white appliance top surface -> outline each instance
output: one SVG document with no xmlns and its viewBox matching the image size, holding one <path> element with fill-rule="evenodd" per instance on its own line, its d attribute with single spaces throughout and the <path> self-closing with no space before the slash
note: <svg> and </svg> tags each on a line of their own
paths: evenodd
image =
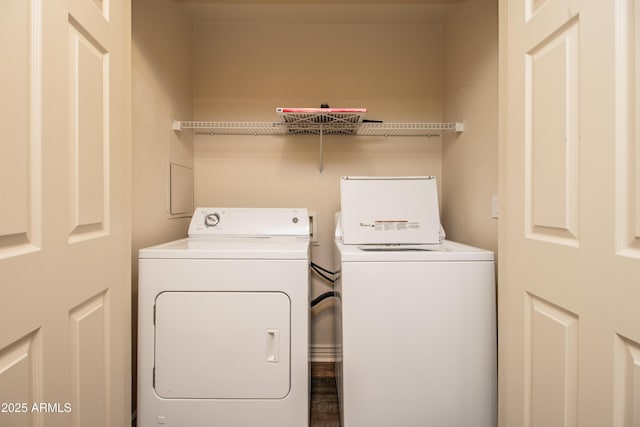
<svg viewBox="0 0 640 427">
<path fill-rule="evenodd" d="M 358 262 L 393 262 L 416 261 L 420 262 L 433 261 L 494 261 L 494 256 L 493 252 L 486 250 L 473 247 L 456 242 L 445 240 L 441 244 L 425 245 L 347 245 L 336 239 L 336 246 L 340 252 L 342 261 L 347 262 L 351 261 Z"/>
<path fill-rule="evenodd" d="M 309 248 L 309 219 L 307 210 L 303 208 L 247 208 L 201 207 L 195 210 L 190 225 L 188 238 L 165 243 L 139 250 L 139 258 L 175 259 L 307 259 Z"/>
<path fill-rule="evenodd" d="M 237 238 L 217 238 L 213 239 L 193 238 L 187 238 L 166 243 L 139 250 L 139 259 L 266 259 L 308 259 L 309 237 L 266 237 L 262 238 L 240 237 Z"/>
</svg>

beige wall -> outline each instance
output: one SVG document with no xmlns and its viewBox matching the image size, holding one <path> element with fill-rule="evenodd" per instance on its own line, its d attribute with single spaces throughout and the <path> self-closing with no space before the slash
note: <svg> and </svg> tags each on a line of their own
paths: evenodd
<svg viewBox="0 0 640 427">
<path fill-rule="evenodd" d="M 444 135 L 442 169 L 442 199 L 443 221 L 448 238 L 492 250 L 497 252 L 497 220 L 491 217 L 492 196 L 498 193 L 498 43 L 497 0 L 461 0 L 444 23 L 444 85 L 443 104 L 445 120 L 452 121 L 465 119 L 465 133 Z"/>
<path fill-rule="evenodd" d="M 313 261 L 332 269 L 333 214 L 339 209 L 339 177 L 343 175 L 436 175 L 439 181 L 442 215 L 449 238 L 497 250 L 497 221 L 491 218 L 491 196 L 497 193 L 497 0 L 463 0 L 457 3 L 443 24 L 383 24 L 381 17 L 373 23 L 308 24 L 270 23 L 191 22 L 172 0 L 133 0 L 133 183 L 133 255 L 141 247 L 185 236 L 189 219 L 172 219 L 168 213 L 170 161 L 194 167 L 195 206 L 301 206 L 319 213 L 319 244 L 311 249 Z M 273 136 L 193 136 L 193 158 L 190 131 L 177 134 L 170 130 L 170 119 L 229 121 L 277 121 L 276 106 L 313 107 L 325 102 L 334 107 L 368 107 L 367 118 L 398 122 L 432 122 L 466 120 L 466 132 L 432 138 L 324 137 L 323 172 L 319 172 L 319 137 L 295 137 Z M 330 299 L 312 312 L 312 347 L 318 354 L 334 344 Z M 312 296 L 330 288 L 316 278 L 312 284 Z"/>
<path fill-rule="evenodd" d="M 440 25 L 414 25 L 352 24 L 336 25 L 199 23 L 195 25 L 194 70 L 194 111 L 196 120 L 235 121 L 277 121 L 275 107 L 316 107 L 325 102 L 334 107 L 368 107 L 367 118 L 401 122 L 439 122 L 442 117 L 442 34 Z M 304 207 L 319 213 L 319 244 L 311 249 L 313 261 L 332 269 L 333 215 L 339 208 L 339 177 L 343 175 L 441 175 L 441 138 L 422 138 L 324 137 L 324 171 L 319 173 L 319 136 L 196 136 L 194 140 L 195 204 L 205 206 Z M 334 344 L 331 302 L 326 300 L 312 312 L 312 352 L 320 353 Z M 311 288 L 313 297 L 328 289 L 327 285 L 315 279 Z"/>
<path fill-rule="evenodd" d="M 171 118 L 191 117 L 193 96 L 192 83 L 192 26 L 190 21 L 172 0 L 134 0 L 132 6 L 133 132 L 133 255 L 137 258 L 137 250 L 146 246 L 186 236 L 189 218 L 172 218 L 169 212 L 169 164 L 173 162 L 189 167 L 193 167 L 192 150 L 192 138 L 189 133 L 177 134 L 171 130 Z"/>
<path fill-rule="evenodd" d="M 171 161 L 192 168 L 192 139 L 189 134 L 177 135 L 171 130 L 171 118 L 176 117 L 190 117 L 192 113 L 192 28 L 190 22 L 172 0 L 132 0 L 132 7 L 132 142 L 132 235 L 133 293 L 132 308 L 134 312 L 132 330 L 134 341 L 133 367 L 134 396 L 135 392 L 136 355 L 135 350 L 137 299 L 137 256 L 140 248 L 186 236 L 189 218 L 174 218 L 169 215 L 169 165 Z"/>
</svg>

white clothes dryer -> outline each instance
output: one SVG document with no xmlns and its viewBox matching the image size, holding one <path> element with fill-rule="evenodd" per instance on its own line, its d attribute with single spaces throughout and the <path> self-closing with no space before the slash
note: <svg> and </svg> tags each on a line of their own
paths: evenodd
<svg viewBox="0 0 640 427">
<path fill-rule="evenodd" d="M 137 426 L 142 427 L 159 426 L 292 427 L 309 426 L 309 379 L 308 356 L 309 334 L 309 234 L 308 212 L 303 209 L 197 208 L 194 213 L 187 238 L 143 249 L 139 253 Z"/>
</svg>

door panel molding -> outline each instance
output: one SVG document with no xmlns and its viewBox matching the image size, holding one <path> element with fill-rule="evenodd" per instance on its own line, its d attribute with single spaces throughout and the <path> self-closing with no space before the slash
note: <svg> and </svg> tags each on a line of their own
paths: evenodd
<svg viewBox="0 0 640 427">
<path fill-rule="evenodd" d="M 70 345 L 71 398 L 75 405 L 72 412 L 72 426 L 77 427 L 90 426 L 101 427 L 110 425 L 111 391 L 109 377 L 110 368 L 109 329 L 109 322 L 110 308 L 108 291 L 105 290 L 69 311 Z"/>
<path fill-rule="evenodd" d="M 108 235 L 109 213 L 109 95 L 109 53 L 78 21 L 69 17 L 69 75 L 70 134 L 70 194 L 71 198 L 70 243 Z"/>
<path fill-rule="evenodd" d="M 578 378 L 578 331 L 579 319 L 577 315 L 554 304 L 527 293 L 525 300 L 525 402 L 524 408 L 525 426 L 577 426 Z"/>
<path fill-rule="evenodd" d="M 0 403 L 7 404 L 26 403 L 27 407 L 11 408 L 5 408 L 9 410 L 0 414 L 0 419 L 10 425 L 43 426 L 43 413 L 32 411 L 32 404 L 43 401 L 43 371 L 42 367 L 43 355 L 41 329 L 37 329 L 0 348 Z"/>
<path fill-rule="evenodd" d="M 640 424 L 640 344 L 620 335 L 616 335 L 615 344 L 615 383 L 614 390 L 615 396 L 614 401 L 615 405 L 614 410 L 614 427 L 619 427 L 634 426 Z"/>
<path fill-rule="evenodd" d="M 525 233 L 528 238 L 577 247 L 579 243 L 579 99 L 579 21 L 576 16 L 526 53 L 525 85 Z"/>
<path fill-rule="evenodd" d="M 0 147 L 0 194 L 3 201 L 3 208 L 0 214 L 0 259 L 21 255 L 38 250 L 41 244 L 41 157 L 41 80 L 42 74 L 41 43 L 42 21 L 40 0 L 13 0 L 5 2 L 0 20 L 0 54 L 4 58 L 3 69 L 6 73 L 0 84 L 0 90 L 11 103 L 3 103 L 0 109 L 0 122 L 5 136 Z M 28 67 L 27 72 L 23 69 L 26 63 Z"/>
<path fill-rule="evenodd" d="M 636 101 L 640 95 L 640 82 L 638 78 L 640 71 L 639 63 L 640 59 L 635 53 L 640 46 L 639 11 L 632 0 L 617 0 L 615 13 L 616 85 L 616 212 L 616 250 L 619 255 L 640 258 L 640 141 L 639 137 L 640 123 L 640 108 Z"/>
</svg>

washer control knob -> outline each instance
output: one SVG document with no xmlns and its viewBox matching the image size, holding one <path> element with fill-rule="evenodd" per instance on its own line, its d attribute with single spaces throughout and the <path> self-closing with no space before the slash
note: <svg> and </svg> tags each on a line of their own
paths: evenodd
<svg viewBox="0 0 640 427">
<path fill-rule="evenodd" d="M 214 227 L 218 225 L 220 221 L 220 215 L 217 213 L 213 213 L 205 216 L 204 221 L 205 226 L 208 227 Z"/>
<path fill-rule="evenodd" d="M 295 225 L 296 224 L 299 222 L 299 219 L 296 217 L 293 217 L 292 221 Z"/>
</svg>

